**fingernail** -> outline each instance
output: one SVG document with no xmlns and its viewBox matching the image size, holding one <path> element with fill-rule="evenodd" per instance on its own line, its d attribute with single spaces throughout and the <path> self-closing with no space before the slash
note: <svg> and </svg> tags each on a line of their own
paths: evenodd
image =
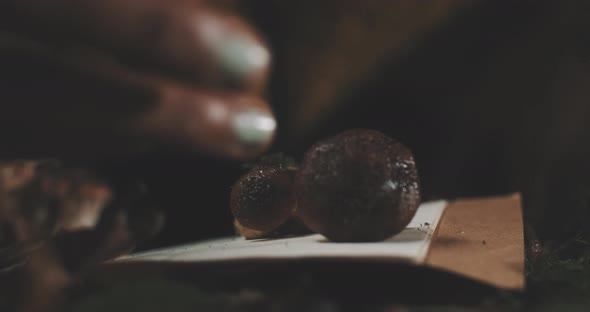
<svg viewBox="0 0 590 312">
<path fill-rule="evenodd" d="M 264 46 L 250 38 L 247 38 L 235 36 L 231 36 L 221 42 L 219 46 L 219 55 L 221 67 L 225 74 L 227 76 L 232 79 L 242 79 L 258 72 L 269 66 L 270 58 L 270 53 Z"/>
<path fill-rule="evenodd" d="M 232 122 L 233 130 L 236 136 L 241 143 L 246 146 L 258 146 L 268 142 L 273 137 L 276 127 L 276 122 L 273 116 L 269 113 L 258 110 L 249 110 L 236 114 L 233 118 Z"/>
</svg>

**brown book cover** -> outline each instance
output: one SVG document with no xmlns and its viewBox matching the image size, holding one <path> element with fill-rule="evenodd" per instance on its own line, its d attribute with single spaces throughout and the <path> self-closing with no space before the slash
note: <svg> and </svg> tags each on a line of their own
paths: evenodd
<svg viewBox="0 0 590 312">
<path fill-rule="evenodd" d="M 525 285 L 525 278 L 524 274 L 525 264 L 523 224 L 521 204 L 521 198 L 519 194 L 514 195 L 482 199 L 470 199 L 453 201 L 448 206 L 435 234 L 425 263 L 429 266 L 461 275 L 499 288 L 515 290 L 523 289 Z"/>
</svg>

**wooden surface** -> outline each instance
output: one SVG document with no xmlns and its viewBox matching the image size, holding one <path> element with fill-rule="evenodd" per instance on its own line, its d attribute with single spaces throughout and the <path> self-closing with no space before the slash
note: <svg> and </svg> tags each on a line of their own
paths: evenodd
<svg viewBox="0 0 590 312">
<path fill-rule="evenodd" d="M 460 200 L 452 202 L 447 208 L 436 233 L 426 260 L 426 265 L 465 276 L 499 288 L 515 290 L 525 289 L 524 263 L 524 243 L 521 198 L 518 194 L 508 196 L 480 199 Z"/>
</svg>

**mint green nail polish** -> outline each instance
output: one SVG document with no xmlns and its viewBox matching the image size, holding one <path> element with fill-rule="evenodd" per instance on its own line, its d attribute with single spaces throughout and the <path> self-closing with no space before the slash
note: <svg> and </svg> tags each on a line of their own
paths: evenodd
<svg viewBox="0 0 590 312">
<path fill-rule="evenodd" d="M 271 139 L 274 134 L 276 127 L 276 122 L 273 116 L 257 110 L 248 110 L 250 111 L 245 111 L 234 116 L 232 123 L 233 129 L 237 138 L 243 145 L 250 146 L 260 145 Z"/>
<path fill-rule="evenodd" d="M 238 79 L 256 72 L 263 68 L 267 67 L 270 60 L 270 55 L 266 48 L 254 41 L 248 38 L 236 37 L 230 37 L 223 41 L 219 46 L 219 54 L 221 66 L 224 72 L 229 76 L 235 79 Z"/>
</svg>

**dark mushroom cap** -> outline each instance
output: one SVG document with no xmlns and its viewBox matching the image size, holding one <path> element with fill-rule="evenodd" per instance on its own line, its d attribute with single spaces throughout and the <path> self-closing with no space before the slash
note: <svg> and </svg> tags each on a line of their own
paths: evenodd
<svg viewBox="0 0 590 312">
<path fill-rule="evenodd" d="M 293 173 L 289 170 L 284 168 L 278 167 L 255 167 L 237 181 L 232 188 L 230 203 L 232 213 L 241 225 L 253 230 L 266 232 L 273 230 L 281 225 L 290 217 L 295 205 L 293 190 Z"/>
<path fill-rule="evenodd" d="M 412 219 L 420 203 L 419 180 L 412 152 L 399 142 L 377 131 L 371 130 L 357 129 L 344 132 L 336 136 L 313 145 L 307 152 L 297 174 L 295 181 L 295 188 L 298 205 L 298 215 L 309 228 L 322 234 L 333 241 L 374 241 L 383 240 L 402 231 Z"/>
</svg>

